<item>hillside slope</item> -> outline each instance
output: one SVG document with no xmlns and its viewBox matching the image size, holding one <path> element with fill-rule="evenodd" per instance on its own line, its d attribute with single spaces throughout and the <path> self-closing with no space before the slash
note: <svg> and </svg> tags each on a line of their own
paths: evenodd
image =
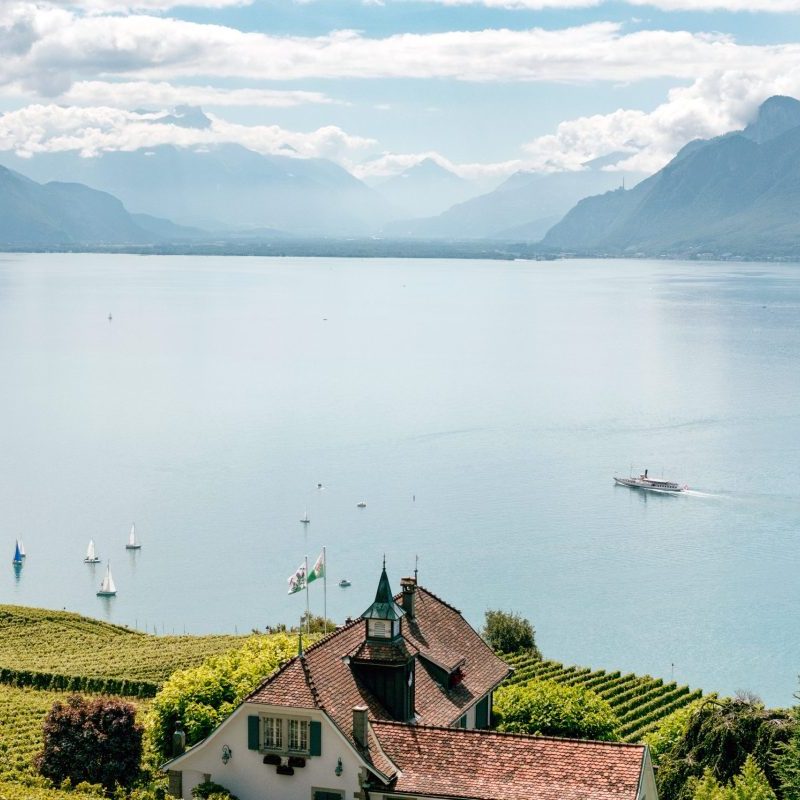
<svg viewBox="0 0 800 800">
<path fill-rule="evenodd" d="M 762 105 L 758 119 L 744 130 L 703 142 L 692 142 L 658 173 L 627 192 L 617 191 L 583 200 L 548 232 L 542 243 L 545 248 L 594 253 L 631 253 L 681 255 L 705 252 L 744 255 L 790 255 L 800 253 L 800 215 L 797 210 L 800 197 L 800 103 L 790 98 L 773 98 Z"/>
</svg>

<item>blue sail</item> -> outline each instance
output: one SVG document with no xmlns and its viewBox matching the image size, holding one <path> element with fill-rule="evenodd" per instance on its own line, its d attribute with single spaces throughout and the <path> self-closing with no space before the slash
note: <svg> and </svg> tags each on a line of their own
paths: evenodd
<svg viewBox="0 0 800 800">
<path fill-rule="evenodd" d="M 22 564 L 22 558 L 20 552 L 19 546 L 19 542 L 17 540 L 15 547 L 15 552 L 14 556 L 13 563 L 18 564 Z"/>
</svg>

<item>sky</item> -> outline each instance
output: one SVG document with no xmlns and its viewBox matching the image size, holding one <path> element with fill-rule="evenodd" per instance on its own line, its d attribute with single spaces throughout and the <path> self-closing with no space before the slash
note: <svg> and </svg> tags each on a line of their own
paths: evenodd
<svg viewBox="0 0 800 800">
<path fill-rule="evenodd" d="M 366 181 L 375 181 L 398 173 L 428 157 L 469 179 L 498 180 L 518 170 L 552 171 L 581 169 L 588 160 L 611 153 L 626 154 L 615 168 L 655 172 L 691 139 L 711 137 L 746 125 L 762 101 L 774 93 L 800 97 L 800 0 L 423 0 L 182 0 L 75 0 L 71 2 L 0 0 L 0 150 L 31 158 L 42 152 L 74 150 L 91 159 L 109 150 L 147 148 L 165 144 L 199 148 L 233 142 L 264 153 L 332 159 Z M 174 107 L 201 106 L 212 123 L 201 129 L 175 124 Z"/>
</svg>

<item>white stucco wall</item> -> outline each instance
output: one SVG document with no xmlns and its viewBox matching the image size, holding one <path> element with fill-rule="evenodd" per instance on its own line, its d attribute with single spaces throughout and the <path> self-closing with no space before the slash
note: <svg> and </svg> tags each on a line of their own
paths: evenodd
<svg viewBox="0 0 800 800">
<path fill-rule="evenodd" d="M 180 770 L 183 775 L 183 800 L 191 800 L 191 789 L 210 775 L 211 780 L 222 785 L 242 800 L 312 800 L 312 788 L 344 792 L 346 800 L 352 800 L 353 794 L 359 790 L 359 772 L 363 764 L 345 738 L 321 711 L 297 710 L 297 715 L 321 721 L 321 756 L 306 756 L 306 766 L 294 769 L 294 776 L 277 775 L 275 766 L 263 764 L 263 753 L 248 749 L 248 716 L 253 714 L 291 716 L 287 709 L 254 704 L 243 704 L 205 741 L 185 754 L 177 763 L 169 765 L 169 769 Z M 230 748 L 233 757 L 224 765 L 221 758 L 224 745 Z M 335 771 L 339 757 L 342 761 L 342 775 L 337 777 Z"/>
</svg>

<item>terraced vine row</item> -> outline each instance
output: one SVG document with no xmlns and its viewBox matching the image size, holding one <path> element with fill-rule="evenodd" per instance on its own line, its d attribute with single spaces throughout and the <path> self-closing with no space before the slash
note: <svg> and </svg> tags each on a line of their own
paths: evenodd
<svg viewBox="0 0 800 800">
<path fill-rule="evenodd" d="M 4 605 L 0 605 L 0 683 L 34 686 L 38 688 L 120 693 L 136 696 L 150 696 L 175 670 L 198 665 L 210 656 L 241 646 L 246 637 L 230 635 L 200 636 L 157 636 L 90 619 L 71 613 Z"/>
<path fill-rule="evenodd" d="M 620 671 L 610 672 L 573 666 L 566 666 L 558 662 L 537 659 L 530 655 L 522 653 L 503 657 L 515 671 L 506 684 L 519 684 L 537 680 L 551 680 L 562 684 L 583 686 L 592 690 L 609 703 L 620 721 L 620 736 L 624 741 L 638 742 L 666 716 L 703 695 L 700 690 L 693 691 L 687 686 L 678 686 L 676 682 L 666 683 L 661 679 L 631 673 L 623 675 Z"/>
</svg>

